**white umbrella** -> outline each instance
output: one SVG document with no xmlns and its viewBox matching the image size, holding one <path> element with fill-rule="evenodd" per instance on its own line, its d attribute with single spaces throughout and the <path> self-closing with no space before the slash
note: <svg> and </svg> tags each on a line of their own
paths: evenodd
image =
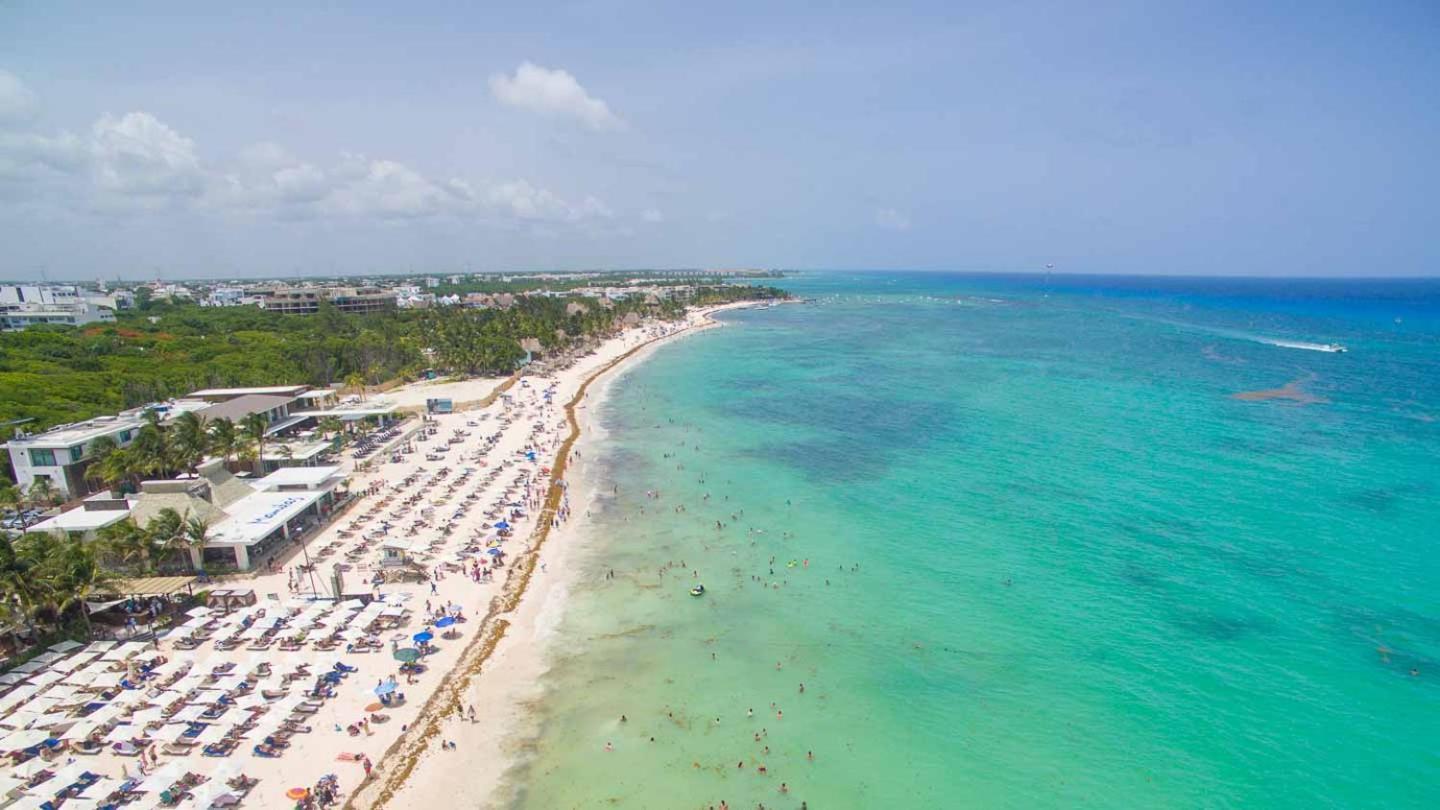
<svg viewBox="0 0 1440 810">
<path fill-rule="evenodd" d="M 267 706 L 269 702 L 259 694 L 253 693 L 242 696 L 237 699 L 236 703 L 241 709 L 250 710 Z"/>
<path fill-rule="evenodd" d="M 163 708 L 156 706 L 136 712 L 130 718 L 130 722 L 138 727 L 143 727 L 143 726 L 164 721 L 164 712 Z"/>
<path fill-rule="evenodd" d="M 189 730 L 189 724 L 184 723 L 167 726 L 154 736 L 158 739 L 165 742 L 179 742 Z"/>
<path fill-rule="evenodd" d="M 232 790 L 226 785 L 213 780 L 202 784 L 193 790 L 193 807 L 197 810 L 207 810 L 216 804 L 228 799 L 225 803 L 233 803 L 237 798 Z"/>
<path fill-rule="evenodd" d="M 225 783 L 239 775 L 241 771 L 238 762 L 231 760 L 225 760 L 212 772 L 208 775 L 210 780 L 221 784 Z"/>
<path fill-rule="evenodd" d="M 171 717 L 169 722 L 173 724 L 178 723 L 201 721 L 203 715 L 207 709 L 205 706 L 197 705 L 187 705 Z"/>
<path fill-rule="evenodd" d="M 17 730 L 28 728 L 40 719 L 42 713 L 29 709 L 22 709 L 14 712 L 2 720 L 0 720 L 0 725 L 9 728 Z"/>
<path fill-rule="evenodd" d="M 44 664 L 35 660 L 31 660 L 14 668 L 12 671 L 29 674 L 37 672 L 45 668 Z"/>
<path fill-rule="evenodd" d="M 73 740 L 83 740 L 102 727 L 102 725 L 94 721 L 87 718 L 77 722 L 64 732 L 64 737 Z"/>
<path fill-rule="evenodd" d="M 52 668 L 62 672 L 73 672 L 87 666 L 93 662 L 97 656 L 93 656 L 88 653 L 83 652 L 78 654 L 73 655 L 58 663 Z"/>
<path fill-rule="evenodd" d="M 0 676 L 0 686 L 8 686 L 20 684 L 28 678 L 26 673 L 9 672 Z"/>
<path fill-rule="evenodd" d="M 65 678 L 64 682 L 70 684 L 77 686 L 88 686 L 92 684 L 96 677 L 97 673 L 82 671 L 78 671 L 72 673 Z"/>
<path fill-rule="evenodd" d="M 61 673 L 53 670 L 48 670 L 34 675 L 31 678 L 29 682 L 37 686 L 46 686 L 63 680 L 65 676 Z"/>
<path fill-rule="evenodd" d="M 121 706 L 115 703 L 110 703 L 100 707 L 100 708 L 88 715 L 85 719 L 95 723 L 107 723 L 117 718 L 120 714 L 122 710 Z"/>
<path fill-rule="evenodd" d="M 67 653 L 81 648 L 83 645 L 73 640 L 64 640 L 52 645 L 48 649 L 53 652 L 60 653 Z"/>
<path fill-rule="evenodd" d="M 0 775 L 0 799 L 9 796 L 11 793 L 21 789 L 25 786 L 28 780 L 19 779 L 8 775 Z"/>
<path fill-rule="evenodd" d="M 218 724 L 213 724 L 208 726 L 195 738 L 197 743 L 207 745 L 217 743 L 224 739 L 228 734 L 228 729 Z"/>
<path fill-rule="evenodd" d="M 45 761 L 38 757 L 34 757 L 14 767 L 10 772 L 13 777 L 26 780 L 31 780 L 40 773 L 51 769 Z M 6 738 L 4 744 L 8 750 L 16 750 L 30 747 L 44 742 L 47 737 L 41 732 L 23 732 L 30 735 L 40 735 L 39 739 L 27 745 L 12 745 L 11 740 L 19 735 L 12 735 Z"/>
<path fill-rule="evenodd" d="M 134 726 L 121 725 L 113 729 L 103 737 L 104 742 L 111 744 L 122 742 L 127 742 L 135 738 L 144 736 L 140 727 Z"/>
<path fill-rule="evenodd" d="M 231 692 L 242 688 L 246 685 L 247 677 L 238 674 L 223 677 L 217 680 L 213 687 L 214 688 L 224 692 Z"/>
<path fill-rule="evenodd" d="M 133 788 L 137 792 L 149 792 L 158 793 L 168 789 L 184 775 L 184 770 L 178 762 L 172 761 L 162 766 Z"/>
<path fill-rule="evenodd" d="M 37 656 L 32 660 L 37 661 L 44 665 L 50 665 L 67 657 L 57 652 L 47 652 Z"/>
<path fill-rule="evenodd" d="M 200 606 L 187 611 L 186 615 L 193 617 L 205 617 L 215 612 L 214 610 L 206 606 Z"/>
<path fill-rule="evenodd" d="M 74 762 L 64 766 L 55 772 L 53 779 L 57 789 L 62 789 L 80 780 L 88 771 L 82 763 Z"/>
<path fill-rule="evenodd" d="M 7 806 L 6 810 L 43 810 L 49 801 L 45 796 L 23 795 L 13 803 Z"/>
</svg>

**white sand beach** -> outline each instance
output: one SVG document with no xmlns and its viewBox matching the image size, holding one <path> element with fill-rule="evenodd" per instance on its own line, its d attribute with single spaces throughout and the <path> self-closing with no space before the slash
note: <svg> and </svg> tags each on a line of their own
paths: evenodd
<svg viewBox="0 0 1440 810">
<path fill-rule="evenodd" d="M 176 806 L 169 797 L 190 794 L 178 807 L 207 807 L 237 801 L 254 808 L 290 808 L 310 789 L 323 785 L 328 798 L 358 807 L 448 805 L 463 790 L 470 806 L 490 804 L 514 755 L 510 747 L 545 668 L 544 639 L 560 619 L 572 572 L 566 564 L 578 534 L 570 510 L 582 516 L 591 495 L 573 441 L 594 431 L 591 419 L 618 367 L 638 361 L 665 341 L 715 325 L 712 307 L 671 323 L 645 324 L 609 340 L 570 367 L 549 376 L 444 383 L 446 394 L 458 402 L 489 403 L 471 410 L 402 422 L 387 451 L 345 462 L 357 500 L 333 522 L 259 576 L 230 578 L 216 587 L 253 588 L 259 604 L 230 612 L 202 608 L 158 641 L 104 642 L 48 654 L 44 679 L 54 690 L 34 712 L 67 710 L 59 693 L 92 704 L 128 681 L 103 707 L 58 733 L 70 746 L 33 760 L 8 788 L 39 796 L 83 784 L 77 806 L 122 791 L 131 807 Z M 341 565 L 347 594 L 364 596 L 335 605 L 328 578 Z M 419 671 L 405 672 L 395 652 L 420 647 Z M 452 768 L 457 751 L 485 768 Z M 551 481 L 569 466 L 568 489 Z M 434 385 L 412 387 L 421 403 Z M 433 637 L 423 645 L 414 637 L 424 631 Z"/>
<path fill-rule="evenodd" d="M 457 795 L 464 794 L 467 807 L 494 806 L 504 794 L 505 775 L 517 759 L 516 741 L 525 735 L 530 706 L 541 696 L 540 680 L 546 668 L 546 641 L 559 622 L 574 575 L 570 561 L 583 534 L 583 516 L 598 483 L 586 475 L 585 449 L 599 430 L 593 419 L 621 365 L 639 362 L 666 341 L 720 324 L 709 316 L 724 306 L 691 313 L 680 328 L 629 336 L 557 376 L 555 402 L 570 402 L 586 380 L 590 382 L 574 411 L 579 432 L 565 476 L 569 508 L 576 517 L 553 527 L 535 551 L 531 535 L 510 544 L 522 555 L 504 588 L 514 601 L 492 617 L 483 638 L 454 674 L 453 702 L 478 709 L 475 723 L 450 711 L 397 746 L 350 801 L 356 807 L 452 806 Z M 524 583 L 516 573 L 527 563 L 533 573 Z M 483 767 L 454 767 L 460 756 L 467 763 L 484 763 Z M 444 742 L 453 742 L 456 750 L 445 750 Z"/>
</svg>

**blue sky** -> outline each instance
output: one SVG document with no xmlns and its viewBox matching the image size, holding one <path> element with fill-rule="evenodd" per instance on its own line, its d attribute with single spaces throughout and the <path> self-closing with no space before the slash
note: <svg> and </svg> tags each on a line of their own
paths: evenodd
<svg viewBox="0 0 1440 810">
<path fill-rule="evenodd" d="M 82 4 L 0 1 L 0 277 L 165 277 L 656 266 L 1029 270 L 1116 273 L 1375 276 L 1440 274 L 1440 104 L 1440 7 L 1432 3 L 1154 3 L 687 4 L 595 0 L 562 4 L 388 3 L 311 6 L 148 2 Z"/>
</svg>

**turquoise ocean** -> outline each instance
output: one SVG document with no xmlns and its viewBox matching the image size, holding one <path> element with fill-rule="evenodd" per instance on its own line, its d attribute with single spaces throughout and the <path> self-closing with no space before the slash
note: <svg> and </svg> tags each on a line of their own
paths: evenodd
<svg viewBox="0 0 1440 810">
<path fill-rule="evenodd" d="M 619 377 L 598 416 L 606 431 L 584 463 L 605 491 L 591 510 L 576 586 L 558 631 L 531 753 L 513 775 L 516 807 L 533 808 L 815 808 L 1431 808 L 1440 806 L 1440 283 L 1205 280 L 834 272 L 796 275 L 781 284 L 810 302 L 725 314 L 729 326 L 671 343 Z"/>
</svg>

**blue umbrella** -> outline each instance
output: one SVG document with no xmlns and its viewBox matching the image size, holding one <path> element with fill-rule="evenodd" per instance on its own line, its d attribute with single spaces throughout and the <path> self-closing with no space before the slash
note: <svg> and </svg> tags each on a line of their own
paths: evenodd
<svg viewBox="0 0 1440 810">
<path fill-rule="evenodd" d="M 433 634 L 428 631 L 423 631 L 413 636 L 413 640 L 419 643 L 423 643 L 428 642 L 433 639 Z"/>
<path fill-rule="evenodd" d="M 397 688 L 397 683 L 390 681 L 385 681 L 375 687 L 372 691 L 378 696 L 383 696 L 395 692 Z"/>
<path fill-rule="evenodd" d="M 486 550 L 488 554 L 494 556 L 498 556 L 503 552 L 498 548 L 490 548 Z"/>
<path fill-rule="evenodd" d="M 497 529 L 507 529 L 511 528 L 511 524 L 503 520 L 493 525 Z"/>
<path fill-rule="evenodd" d="M 435 623 L 436 628 L 445 628 L 455 624 L 455 618 L 450 616 L 444 616 Z"/>
</svg>

